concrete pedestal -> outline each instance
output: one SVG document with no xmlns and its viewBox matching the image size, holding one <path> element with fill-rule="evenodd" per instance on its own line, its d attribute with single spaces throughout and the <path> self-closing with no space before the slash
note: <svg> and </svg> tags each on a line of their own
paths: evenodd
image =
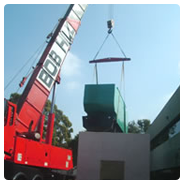
<svg viewBox="0 0 184 184">
<path fill-rule="evenodd" d="M 89 180 L 110 179 L 114 179 L 122 180 L 120 179 L 131 180 L 148 180 L 150 173 L 150 157 L 149 159 L 150 151 L 150 138 L 148 134 L 127 134 L 119 133 L 97 132 L 81 132 L 79 135 L 78 158 L 77 163 L 77 180 Z"/>
</svg>

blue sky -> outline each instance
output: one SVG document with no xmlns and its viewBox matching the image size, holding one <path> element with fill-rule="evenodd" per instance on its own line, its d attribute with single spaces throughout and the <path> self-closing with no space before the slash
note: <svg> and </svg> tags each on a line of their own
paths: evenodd
<svg viewBox="0 0 184 184">
<path fill-rule="evenodd" d="M 128 113 L 129 121 L 145 118 L 153 121 L 171 96 L 180 84 L 180 7 L 177 5 L 125 5 L 122 4 L 110 6 L 113 10 L 113 14 L 109 12 L 110 5 L 89 5 L 85 14 L 82 20 L 81 26 L 63 66 L 61 73 L 61 84 L 57 86 L 56 104 L 69 118 L 73 124 L 74 131 L 74 135 L 83 129 L 82 124 L 82 118 L 85 114 L 83 107 L 84 84 L 94 83 L 94 65 L 89 64 L 88 60 L 92 60 L 107 34 L 107 28 L 106 23 L 109 18 L 113 18 L 115 22 L 113 33 L 117 39 L 127 56 L 131 58 L 130 62 L 125 63 L 125 94 L 122 92 L 126 102 Z M 59 18 L 64 15 L 69 5 L 6 5 L 4 8 L 4 87 L 27 61 L 37 49 L 45 40 L 46 36 L 50 33 Z M 121 63 L 98 64 L 99 79 L 99 83 L 116 83 L 117 87 L 120 87 Z M 98 58 L 111 57 L 122 57 L 122 55 L 111 36 L 110 36 L 99 55 Z M 9 88 L 4 91 L 4 97 L 9 98 L 10 94 L 17 91 L 19 83 L 28 70 L 31 65 L 32 60 L 26 68 L 19 73 Z M 22 89 L 18 92 L 22 93 Z"/>
</svg>

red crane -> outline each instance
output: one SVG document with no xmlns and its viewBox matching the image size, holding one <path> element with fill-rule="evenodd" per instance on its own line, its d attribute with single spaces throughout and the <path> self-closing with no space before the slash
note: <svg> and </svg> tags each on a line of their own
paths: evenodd
<svg viewBox="0 0 184 184">
<path fill-rule="evenodd" d="M 48 118 L 48 123 L 46 136 L 46 140 L 42 140 L 43 129 L 43 125 L 45 117 L 42 112 L 52 88 L 55 88 L 55 84 L 60 82 L 60 71 L 63 63 L 81 23 L 82 18 L 87 6 L 86 4 L 78 4 L 74 5 L 70 5 L 64 17 L 60 19 L 58 25 L 53 34 L 50 35 L 50 40 L 34 70 L 34 71 L 17 105 L 5 100 L 4 132 L 4 141 L 5 179 L 43 179 L 53 177 L 56 175 L 66 176 L 66 171 L 70 171 L 73 167 L 72 156 L 72 151 L 67 149 L 52 146 L 52 136 L 55 116 L 52 109 Z M 22 86 L 25 81 L 25 77 L 20 85 Z"/>
</svg>

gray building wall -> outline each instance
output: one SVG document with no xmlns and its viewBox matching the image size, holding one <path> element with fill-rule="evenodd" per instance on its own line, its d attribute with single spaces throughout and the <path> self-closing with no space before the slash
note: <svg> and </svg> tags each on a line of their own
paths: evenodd
<svg viewBox="0 0 184 184">
<path fill-rule="evenodd" d="M 129 180 L 139 180 L 137 179 L 144 180 L 149 179 L 150 171 L 150 138 L 148 134 L 127 134 L 119 133 L 97 132 L 81 132 L 79 135 L 78 156 L 77 167 L 77 179 L 82 180 L 97 180 L 101 178 L 101 161 L 120 161 L 124 162 L 124 171 L 122 171 L 122 175 L 124 175 L 124 179 Z"/>
<path fill-rule="evenodd" d="M 178 87 L 178 88 L 170 99 L 159 114 L 151 125 L 148 129 L 146 133 L 150 134 L 151 146 L 152 150 L 151 151 L 151 171 L 156 171 L 178 167 L 180 166 L 180 129 L 179 125 L 180 123 L 180 87 Z M 174 130 L 176 134 L 176 135 L 170 137 L 169 133 L 169 129 L 174 125 L 176 125 L 176 122 L 178 127 Z M 165 135 L 165 137 L 162 136 Z"/>
<path fill-rule="evenodd" d="M 179 133 L 173 137 L 174 138 L 168 140 L 154 149 L 151 153 L 151 171 L 155 171 L 170 168 L 174 168 L 180 166 L 180 133 Z"/>
<path fill-rule="evenodd" d="M 172 122 L 176 117 L 180 116 L 180 85 L 173 95 L 161 111 L 153 122 L 149 128 L 146 133 L 150 134 L 150 140 L 152 140 L 163 130 L 172 123 Z"/>
</svg>

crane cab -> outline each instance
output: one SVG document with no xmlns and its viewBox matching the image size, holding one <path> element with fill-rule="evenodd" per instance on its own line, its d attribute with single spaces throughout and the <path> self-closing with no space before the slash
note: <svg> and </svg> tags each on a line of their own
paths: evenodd
<svg viewBox="0 0 184 184">
<path fill-rule="evenodd" d="M 4 126 L 13 126 L 13 125 L 15 121 L 16 115 L 16 111 L 17 107 L 16 104 L 14 104 L 6 99 L 4 99 Z"/>
<path fill-rule="evenodd" d="M 4 147 L 5 159 L 11 159 L 14 146 L 15 130 L 15 124 L 16 114 L 17 106 L 11 102 L 5 99 L 4 100 Z"/>
</svg>

